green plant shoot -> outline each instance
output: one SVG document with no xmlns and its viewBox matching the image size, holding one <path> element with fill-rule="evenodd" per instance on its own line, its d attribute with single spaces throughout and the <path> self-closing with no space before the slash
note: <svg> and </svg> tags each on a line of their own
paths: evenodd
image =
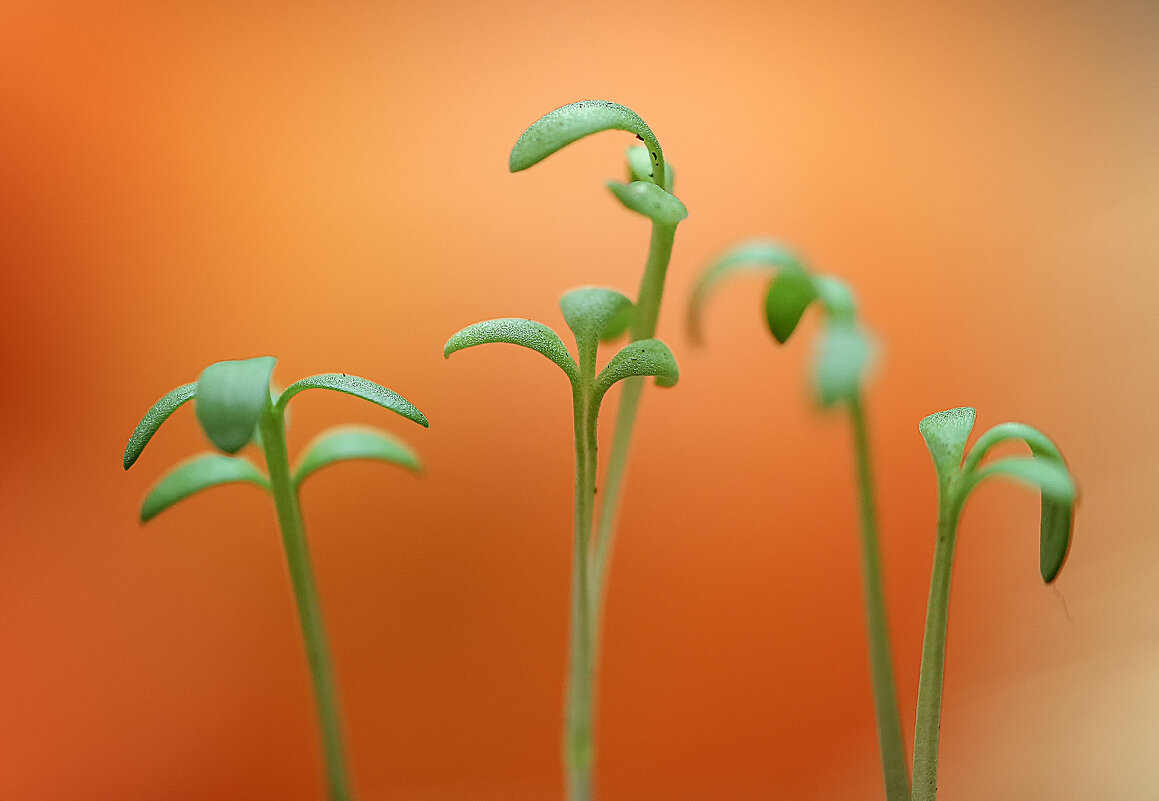
<svg viewBox="0 0 1159 801">
<path fill-rule="evenodd" d="M 816 301 L 825 313 L 825 324 L 813 369 L 813 391 L 821 406 L 844 404 L 849 413 L 854 435 L 860 503 L 862 568 L 872 683 L 885 790 L 888 801 L 905 801 L 911 793 L 889 641 L 867 427 L 863 399 L 863 386 L 872 351 L 869 339 L 858 324 L 854 297 L 845 284 L 834 278 L 812 274 L 803 261 L 790 247 L 768 240 L 753 240 L 730 249 L 703 274 L 694 288 L 688 318 L 691 339 L 702 342 L 703 312 L 708 298 L 720 282 L 739 272 L 756 272 L 772 276 L 765 295 L 765 321 L 776 342 L 784 344 L 793 333 L 808 307 Z"/>
<path fill-rule="evenodd" d="M 562 314 L 576 341 L 578 360 L 573 358 L 558 335 L 543 323 L 517 318 L 488 320 L 462 329 L 450 338 L 443 349 L 445 358 L 458 350 L 486 343 L 506 343 L 520 345 L 543 354 L 563 371 L 571 387 L 576 461 L 570 620 L 570 652 L 566 693 L 563 756 L 568 801 L 590 801 L 593 795 L 595 750 L 594 727 L 596 652 L 594 617 L 598 614 L 598 588 L 592 567 L 597 548 L 592 536 L 597 470 L 597 420 L 603 398 L 612 385 L 623 380 L 651 376 L 662 386 L 673 386 L 679 377 L 676 362 L 667 346 L 655 339 L 638 340 L 625 345 L 597 372 L 597 345 L 632 307 L 628 298 L 614 290 L 590 287 L 571 290 L 560 301 Z"/>
<path fill-rule="evenodd" d="M 144 523 L 184 498 L 213 486 L 237 482 L 255 485 L 273 496 L 311 674 L 320 728 L 328 794 L 331 801 L 349 801 L 351 794 L 342 741 L 335 679 L 297 494 L 303 480 L 324 466 L 351 459 L 371 459 L 400 465 L 418 471 L 418 458 L 406 445 L 385 432 L 362 426 L 341 426 L 320 434 L 306 449 L 292 470 L 288 457 L 285 415 L 288 402 L 304 389 L 326 389 L 360 397 L 428 428 L 427 418 L 401 395 L 368 380 L 340 373 L 316 375 L 295 382 L 279 394 L 270 389 L 275 357 L 259 357 L 250 359 L 218 362 L 207 367 L 195 383 L 186 384 L 165 395 L 148 411 L 131 436 L 123 458 L 124 469 L 130 469 L 164 421 L 185 402 L 195 399 L 196 418 L 207 438 L 223 453 L 207 453 L 190 459 L 168 472 L 147 494 L 139 516 Z M 234 455 L 255 439 L 265 456 L 265 473 L 246 458 Z"/>
<path fill-rule="evenodd" d="M 937 537 L 933 562 L 921 662 L 913 760 L 913 801 L 935 801 L 937 792 L 937 769 L 951 573 L 959 519 L 966 501 L 975 488 L 990 476 L 1008 478 L 1038 488 L 1041 498 L 1039 572 L 1044 583 L 1055 581 L 1065 561 L 1071 538 L 1077 489 L 1059 450 L 1045 435 L 1023 423 L 1006 423 L 995 426 L 982 435 L 964 458 L 965 447 L 976 418 L 975 408 L 961 407 L 929 415 L 919 423 L 919 430 L 933 459 L 938 481 Z M 1031 457 L 1003 457 L 984 465 L 983 460 L 992 447 L 1005 441 L 1021 441 L 1029 448 Z"/>
</svg>

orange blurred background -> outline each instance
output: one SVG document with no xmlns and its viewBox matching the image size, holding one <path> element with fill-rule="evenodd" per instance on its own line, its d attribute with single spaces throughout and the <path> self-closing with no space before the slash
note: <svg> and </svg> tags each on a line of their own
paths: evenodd
<svg viewBox="0 0 1159 801">
<path fill-rule="evenodd" d="M 843 416 L 813 410 L 805 382 L 814 322 L 783 350 L 763 330 L 759 281 L 730 284 L 709 307 L 706 349 L 692 349 L 681 324 L 693 281 L 713 255 L 742 237 L 777 235 L 855 286 L 884 353 L 869 398 L 895 655 L 907 736 L 911 736 L 935 505 L 935 479 L 915 424 L 926 413 L 963 404 L 979 407 L 978 431 L 1010 418 L 1042 427 L 1066 452 L 1084 493 L 1070 559 L 1055 591 L 1037 579 L 1036 500 L 1022 488 L 992 485 L 970 502 L 958 548 L 942 735 L 943 799 L 1153 799 L 1159 795 L 1159 540 L 1156 306 L 1159 301 L 1159 11 L 1150 3 L 973 3 L 935 10 L 930 4 L 454 3 L 6 3 L 0 10 L 0 334 L 0 434 L 0 799 L 319 799 L 323 791 L 309 683 L 271 505 L 249 487 L 218 488 L 180 504 L 143 529 L 135 523 L 142 494 L 174 462 L 205 448 L 189 408 L 178 411 L 128 475 L 119 460 L 130 431 L 153 400 L 220 359 L 276 354 L 281 383 L 326 370 L 366 375 L 411 398 L 433 421 L 429 432 L 349 397 L 312 392 L 294 403 L 291 449 L 335 422 L 380 423 L 417 447 L 427 467 L 422 479 L 373 463 L 336 466 L 308 482 L 301 497 L 339 675 L 354 780 L 361 799 L 558 799 L 572 480 L 569 398 L 562 378 L 539 356 L 496 346 L 442 360 L 441 345 L 459 327 L 489 317 L 526 315 L 563 329 L 555 302 L 568 287 L 596 283 L 635 293 L 647 245 L 647 222 L 622 210 L 601 184 L 620 175 L 628 134 L 602 133 L 517 176 L 505 169 L 510 144 L 537 116 L 577 98 L 610 98 L 638 110 L 660 137 L 691 215 L 679 231 L 660 328 L 683 367 L 679 387 L 645 394 L 610 590 L 600 712 L 599 783 L 602 800 L 882 798 L 865 657 L 849 432 Z"/>
</svg>

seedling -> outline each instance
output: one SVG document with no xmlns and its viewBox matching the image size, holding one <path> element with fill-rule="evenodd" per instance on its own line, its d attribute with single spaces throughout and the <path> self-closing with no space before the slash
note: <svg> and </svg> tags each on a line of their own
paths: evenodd
<svg viewBox="0 0 1159 801">
<path fill-rule="evenodd" d="M 825 314 L 825 324 L 813 371 L 813 388 L 817 402 L 822 406 L 845 405 L 853 428 L 859 488 L 863 590 L 866 613 L 872 684 L 884 781 L 888 801 L 905 801 L 911 792 L 888 635 L 868 435 L 863 396 L 866 369 L 871 356 L 871 342 L 858 323 L 854 295 L 844 283 L 830 276 L 813 275 L 793 250 L 773 241 L 753 240 L 729 250 L 702 275 L 694 289 L 689 314 L 690 335 L 695 342 L 702 342 L 702 310 L 712 290 L 724 279 L 739 272 L 759 272 L 773 275 L 765 297 L 765 320 L 777 343 L 784 344 L 793 333 L 807 308 L 817 301 Z"/>
<path fill-rule="evenodd" d="M 632 311 L 630 299 L 614 290 L 588 287 L 569 291 L 560 301 L 562 313 L 577 342 L 578 364 L 556 333 L 548 326 L 531 320 L 515 318 L 489 320 L 466 327 L 450 338 L 443 351 L 446 358 L 458 350 L 486 343 L 511 343 L 538 351 L 560 367 L 568 379 L 572 393 L 576 463 L 570 625 L 570 648 L 563 752 L 568 798 L 572 801 L 588 801 L 592 798 L 594 767 L 594 721 L 597 621 L 601 599 L 593 562 L 597 553 L 592 535 L 597 469 L 597 421 L 603 397 L 614 383 L 652 375 L 660 386 L 673 386 L 678 378 L 678 369 L 669 348 L 657 339 L 636 340 L 625 346 L 596 374 L 597 345 Z"/>
<path fill-rule="evenodd" d="M 867 433 L 861 395 L 865 368 L 872 349 L 857 324 L 852 293 L 836 279 L 812 275 L 792 249 L 770 241 L 751 241 L 729 251 L 703 275 L 695 288 L 689 314 L 690 334 L 699 340 L 704 302 L 714 287 L 726 276 L 742 270 L 774 273 L 765 298 L 766 323 L 777 341 L 784 344 L 810 304 L 817 299 L 826 313 L 826 326 L 815 363 L 813 384 L 818 402 L 824 406 L 845 403 L 853 424 L 860 493 L 863 577 L 876 715 L 887 800 L 935 801 L 936 777 L 950 580 L 957 526 L 967 496 L 987 477 L 1008 477 L 1034 486 L 1041 491 L 1040 572 L 1046 584 L 1056 580 L 1070 543 L 1076 488 L 1058 448 L 1035 428 L 1019 423 L 1001 423 L 982 436 L 962 462 L 965 445 L 977 414 L 969 406 L 929 415 L 918 426 L 932 456 L 938 476 L 938 526 L 922 655 L 915 731 L 912 796 L 907 772 L 888 640 Z M 1031 457 L 1007 457 L 982 466 L 983 457 L 998 443 L 1011 440 L 1023 441 L 1031 450 Z"/>
<path fill-rule="evenodd" d="M 224 452 L 199 455 L 169 471 L 147 494 L 140 513 L 143 523 L 186 497 L 213 486 L 237 482 L 254 484 L 273 496 L 312 678 L 330 801 L 347 801 L 351 798 L 342 742 L 335 679 L 299 505 L 298 490 L 305 478 L 329 464 L 352 459 L 368 459 L 397 464 L 418 471 L 418 458 L 408 447 L 387 433 L 370 428 L 346 426 L 329 429 L 312 442 L 291 471 L 285 435 L 287 403 L 304 389 L 327 389 L 363 398 L 428 428 L 427 418 L 401 395 L 368 380 L 340 373 L 316 375 L 295 382 L 279 394 L 269 384 L 276 360 L 273 356 L 220 362 L 207 366 L 197 381 L 177 388 L 165 395 L 148 411 L 131 436 L 122 461 L 127 471 L 136 461 L 154 434 L 176 409 L 194 397 L 197 420 L 211 443 Z M 266 473 L 244 457 L 232 455 L 256 439 L 265 457 Z"/>
</svg>

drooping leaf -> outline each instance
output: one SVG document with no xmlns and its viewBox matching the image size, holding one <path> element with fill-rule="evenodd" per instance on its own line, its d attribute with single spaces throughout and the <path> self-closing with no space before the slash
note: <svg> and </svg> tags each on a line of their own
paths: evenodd
<svg viewBox="0 0 1159 801">
<path fill-rule="evenodd" d="M 236 453 L 252 439 L 261 415 L 270 401 L 270 380 L 276 361 L 275 357 L 266 356 L 242 360 L 221 361 L 206 367 L 198 380 L 195 407 L 197 419 L 210 441 L 226 453 Z"/>
<path fill-rule="evenodd" d="M 610 327 L 627 317 L 632 307 L 632 302 L 620 292 L 602 287 L 581 287 L 567 292 L 560 298 L 560 308 L 566 322 L 578 341 L 593 346 L 606 334 Z"/>
<path fill-rule="evenodd" d="M 717 285 L 730 276 L 741 273 L 774 274 L 782 269 L 807 273 L 807 268 L 794 251 L 784 244 L 771 240 L 758 239 L 741 243 L 727 251 L 711 265 L 699 278 L 694 288 L 688 312 L 688 329 L 691 339 L 697 343 L 703 342 L 702 327 L 703 312 L 708 298 Z"/>
<path fill-rule="evenodd" d="M 801 270 L 786 269 L 779 272 L 770 285 L 765 302 L 766 319 L 769 329 L 778 343 L 784 344 L 794 331 L 809 304 L 817 297 L 812 278 Z"/>
<path fill-rule="evenodd" d="M 147 522 L 164 510 L 195 493 L 217 485 L 240 482 L 253 484 L 269 491 L 268 479 L 258 468 L 245 458 L 210 453 L 194 457 L 180 464 L 167 473 L 149 491 L 143 503 L 140 515 L 141 523 Z"/>
<path fill-rule="evenodd" d="M 425 427 L 430 427 L 427 418 L 409 401 L 399 394 L 368 379 L 343 373 L 330 373 L 311 376 L 295 382 L 286 388 L 277 401 L 279 411 L 284 409 L 291 398 L 305 389 L 325 389 L 350 395 L 363 399 L 394 412 Z"/>
<path fill-rule="evenodd" d="M 541 353 L 560 367 L 574 385 L 578 380 L 578 368 L 559 336 L 549 327 L 541 323 L 523 318 L 502 318 L 482 322 L 463 328 L 448 340 L 444 348 L 444 357 L 448 358 L 453 353 L 462 349 L 488 343 L 505 343 L 523 346 Z"/>
<path fill-rule="evenodd" d="M 158 429 L 176 409 L 195 396 L 197 383 L 193 382 L 176 388 L 157 401 L 146 413 L 135 429 L 131 436 L 123 456 L 123 466 L 126 471 L 133 465 Z"/>
<path fill-rule="evenodd" d="M 626 154 L 628 169 L 628 181 L 649 181 L 660 184 L 653 180 L 653 168 L 650 154 L 646 146 L 636 145 L 629 148 Z M 670 162 L 666 161 L 666 178 L 662 185 L 669 193 L 673 192 L 674 178 L 674 169 Z"/>
<path fill-rule="evenodd" d="M 608 342 L 616 339 L 623 335 L 629 328 L 632 324 L 635 312 L 634 304 L 630 304 L 619 310 L 605 328 L 600 337 L 601 342 Z"/>
<path fill-rule="evenodd" d="M 1044 583 L 1051 584 L 1057 577 L 1066 559 L 1072 536 L 1074 503 L 1050 498 L 1044 495 L 1042 499 L 1040 525 L 1040 573 Z"/>
<path fill-rule="evenodd" d="M 571 103 L 546 114 L 527 128 L 514 145 L 509 160 L 510 172 L 517 172 L 528 168 L 567 145 L 590 134 L 606 130 L 622 130 L 635 134 L 648 150 L 654 173 L 657 166 L 663 164 L 663 154 L 658 141 L 650 129 L 634 111 L 611 101 L 590 100 Z"/>
<path fill-rule="evenodd" d="M 597 397 L 602 396 L 615 382 L 635 376 L 654 376 L 658 386 L 670 387 L 678 383 L 679 371 L 674 357 L 669 348 L 658 339 L 643 339 L 628 344 L 617 353 L 597 376 L 594 390 Z"/>
<path fill-rule="evenodd" d="M 820 341 L 814 368 L 814 385 L 819 403 L 825 407 L 840 402 L 854 401 L 860 392 L 872 352 L 870 344 L 865 334 L 857 326 L 831 324 L 826 326 Z"/>
<path fill-rule="evenodd" d="M 625 184 L 609 180 L 607 186 L 621 203 L 627 208 L 645 216 L 660 224 L 667 225 L 675 225 L 687 217 L 688 213 L 684 204 L 677 198 L 657 185 L 648 181 L 635 181 Z"/>
<path fill-rule="evenodd" d="M 856 299 L 853 292 L 845 282 L 829 275 L 821 275 L 813 277 L 813 286 L 830 322 L 838 324 L 853 324 L 856 314 Z"/>
<path fill-rule="evenodd" d="M 965 459 L 963 470 L 967 472 L 975 471 L 989 451 L 999 443 L 1014 440 L 1022 441 L 1030 450 L 1033 455 L 1064 463 L 1061 453 L 1050 439 L 1033 427 L 1022 423 L 1008 422 L 996 425 L 980 436 Z"/>
<path fill-rule="evenodd" d="M 933 460 L 938 477 L 942 481 L 946 481 L 957 472 L 961 464 L 966 442 L 976 419 L 976 410 L 971 407 L 960 407 L 928 415 L 919 422 L 919 429 Z"/>
<path fill-rule="evenodd" d="M 294 480 L 296 487 L 308 476 L 327 465 L 346 460 L 374 460 L 400 465 L 416 472 L 421 472 L 421 465 L 417 455 L 410 447 L 394 436 L 378 429 L 366 426 L 348 425 L 331 428 L 320 435 L 309 444 L 300 458 L 294 472 Z"/>
</svg>

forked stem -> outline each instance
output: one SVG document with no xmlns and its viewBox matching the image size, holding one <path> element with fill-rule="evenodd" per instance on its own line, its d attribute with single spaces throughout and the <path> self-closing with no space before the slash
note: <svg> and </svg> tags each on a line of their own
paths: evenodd
<svg viewBox="0 0 1159 801">
<path fill-rule="evenodd" d="M 910 783 L 900 719 L 885 608 L 883 582 L 866 419 L 860 396 L 855 396 L 849 403 L 856 453 L 860 508 L 863 586 L 874 702 L 886 795 L 888 801 L 904 801 L 910 797 Z"/>
<path fill-rule="evenodd" d="M 260 419 L 261 441 L 267 464 L 271 489 L 276 504 L 277 514 L 311 675 L 319 722 L 329 801 L 349 801 L 351 797 L 342 739 L 333 666 L 330 657 L 319 600 L 296 491 L 291 477 L 283 419 L 272 406 L 268 406 Z"/>
</svg>

